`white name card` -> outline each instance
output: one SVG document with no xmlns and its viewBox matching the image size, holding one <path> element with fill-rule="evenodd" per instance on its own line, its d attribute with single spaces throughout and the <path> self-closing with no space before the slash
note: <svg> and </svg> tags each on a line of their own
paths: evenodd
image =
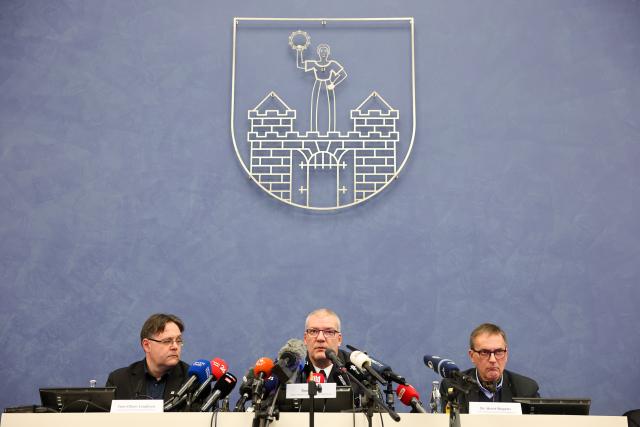
<svg viewBox="0 0 640 427">
<path fill-rule="evenodd" d="M 309 399 L 308 384 L 306 383 L 300 383 L 298 384 L 286 384 L 286 399 Z M 322 389 L 315 396 L 315 398 L 336 398 L 336 383 L 320 383 Z"/>
<path fill-rule="evenodd" d="M 522 415 L 521 403 L 507 402 L 469 402 L 469 414 L 487 414 L 510 415 Z"/>
<path fill-rule="evenodd" d="M 111 406 L 111 413 L 162 413 L 164 404 L 163 400 L 113 400 Z"/>
</svg>

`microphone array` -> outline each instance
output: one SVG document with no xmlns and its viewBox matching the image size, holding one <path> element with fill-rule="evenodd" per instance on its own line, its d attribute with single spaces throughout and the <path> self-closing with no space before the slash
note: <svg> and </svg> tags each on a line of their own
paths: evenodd
<svg viewBox="0 0 640 427">
<path fill-rule="evenodd" d="M 244 375 L 239 386 L 240 397 L 234 408 L 235 413 L 247 411 L 246 405 L 248 401 L 252 402 L 251 411 L 258 412 L 275 399 L 281 385 L 295 381 L 304 369 L 306 358 L 306 348 L 303 342 L 297 339 L 290 339 L 279 351 L 275 363 L 270 357 L 261 357 Z M 211 360 L 198 359 L 190 367 L 187 374 L 187 379 L 164 405 L 164 411 L 181 410 L 198 410 L 204 412 L 217 409 L 218 402 L 226 398 L 237 385 L 237 378 L 228 371 L 228 365 L 223 359 L 215 358 Z M 325 351 L 327 358 L 331 361 L 338 371 L 350 375 L 357 383 L 364 382 L 375 385 L 377 381 L 381 385 L 390 387 L 391 383 L 397 383 L 396 394 L 402 403 L 412 408 L 413 412 L 426 413 L 417 390 L 388 365 L 347 344 L 352 353 L 347 353 L 348 361 L 343 361 L 331 348 Z M 475 379 L 463 373 L 452 360 L 426 354 L 423 359 L 426 366 L 445 378 L 459 381 L 468 384 L 477 384 Z M 306 380 L 321 384 L 327 381 L 323 372 L 317 373 L 311 372 Z"/>
<path fill-rule="evenodd" d="M 192 410 L 194 403 L 197 403 L 202 396 L 207 396 L 200 408 L 201 411 L 207 411 L 219 400 L 224 398 L 232 391 L 237 381 L 234 375 L 228 372 L 228 366 L 226 362 L 218 357 L 210 361 L 205 359 L 197 359 L 190 367 L 187 374 L 188 378 L 180 388 L 164 405 L 164 410 L 169 411 L 181 409 Z M 213 386 L 211 384 L 215 382 Z"/>
<path fill-rule="evenodd" d="M 241 396 L 235 406 L 234 412 L 244 412 L 247 401 L 252 400 L 251 410 L 256 413 L 264 410 L 265 405 L 277 398 L 277 394 L 282 384 L 286 384 L 292 380 L 303 370 L 306 356 L 306 347 L 300 339 L 291 339 L 280 349 L 275 363 L 271 358 L 265 357 L 259 358 L 243 377 L 239 391 Z"/>
</svg>

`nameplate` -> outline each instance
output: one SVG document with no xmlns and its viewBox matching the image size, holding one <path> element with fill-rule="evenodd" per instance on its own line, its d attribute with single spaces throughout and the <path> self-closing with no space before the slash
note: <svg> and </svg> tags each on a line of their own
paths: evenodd
<svg viewBox="0 0 640 427">
<path fill-rule="evenodd" d="M 308 383 L 300 383 L 298 384 L 286 384 L 286 399 L 309 399 L 309 392 Z M 321 386 L 321 391 L 318 391 L 314 398 L 336 398 L 336 383 L 322 383 L 317 386 Z"/>
<path fill-rule="evenodd" d="M 111 406 L 111 413 L 162 413 L 164 404 L 163 400 L 113 400 Z"/>
<path fill-rule="evenodd" d="M 510 415 L 522 415 L 522 411 L 520 403 L 508 402 L 469 402 L 469 414 L 487 414 Z"/>
</svg>

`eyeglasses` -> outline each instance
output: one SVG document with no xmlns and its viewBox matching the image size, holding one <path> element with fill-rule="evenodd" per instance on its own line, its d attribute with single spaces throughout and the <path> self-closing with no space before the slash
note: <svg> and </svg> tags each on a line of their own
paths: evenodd
<svg viewBox="0 0 640 427">
<path fill-rule="evenodd" d="M 320 332 L 322 332 L 326 338 L 333 338 L 338 334 L 341 332 L 331 329 L 326 330 L 311 328 L 310 328 L 306 330 L 307 334 L 312 337 L 316 337 L 318 336 Z"/>
<path fill-rule="evenodd" d="M 490 350 L 484 349 L 478 350 L 472 349 L 472 351 L 476 353 L 483 359 L 489 359 L 493 353 L 493 356 L 494 354 L 496 360 L 500 360 L 504 358 L 506 355 L 507 351 L 506 347 L 505 349 L 500 349 Z"/>
<path fill-rule="evenodd" d="M 166 346 L 171 346 L 174 342 L 176 345 L 181 347 L 184 346 L 184 342 L 182 338 L 168 338 L 161 340 L 159 340 L 151 338 L 147 338 L 148 340 L 156 342 Z"/>
</svg>

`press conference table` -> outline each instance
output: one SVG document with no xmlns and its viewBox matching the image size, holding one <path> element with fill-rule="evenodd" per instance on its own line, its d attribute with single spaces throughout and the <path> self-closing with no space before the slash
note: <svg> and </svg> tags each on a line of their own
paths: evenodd
<svg viewBox="0 0 640 427">
<path fill-rule="evenodd" d="M 146 426 L 161 427 L 173 427 L 177 426 L 190 427 L 252 427 L 253 413 L 220 413 L 212 421 L 212 413 L 120 414 L 98 413 L 31 414 L 15 413 L 4 413 L 1 419 L 1 427 L 134 427 Z M 627 427 L 627 418 L 619 416 L 568 416 L 546 415 L 461 415 L 461 427 L 538 427 L 542 425 L 546 427 Z M 402 413 L 400 422 L 396 423 L 387 415 L 383 415 L 385 427 L 449 427 L 448 416 L 441 414 L 418 414 Z M 314 420 L 317 427 L 354 427 L 354 419 L 353 414 L 317 413 Z M 272 422 L 272 427 L 306 427 L 309 423 L 309 415 L 305 413 L 282 413 L 279 420 Z M 367 418 L 362 414 L 355 414 L 355 427 L 367 427 Z M 373 419 L 373 426 L 382 427 L 381 417 L 377 413 Z"/>
</svg>

